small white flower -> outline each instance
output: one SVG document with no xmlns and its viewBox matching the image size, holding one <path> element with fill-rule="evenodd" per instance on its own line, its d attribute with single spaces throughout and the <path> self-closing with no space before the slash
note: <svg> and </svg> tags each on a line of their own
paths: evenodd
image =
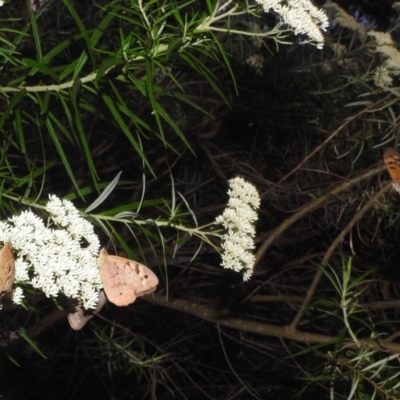
<svg viewBox="0 0 400 400">
<path fill-rule="evenodd" d="M 306 34 L 311 39 L 311 43 L 315 44 L 318 48 L 322 48 L 324 42 L 324 38 L 321 31 L 326 30 L 329 25 L 328 17 L 326 15 L 323 10 L 319 10 L 308 0 L 255 0 L 260 4 L 261 4 L 265 12 L 269 12 L 271 8 L 280 15 L 285 23 L 292 27 L 295 34 Z"/>
<path fill-rule="evenodd" d="M 377 45 L 376 52 L 382 55 L 383 59 L 383 63 L 379 67 L 376 72 L 374 76 L 374 80 L 377 85 L 385 87 L 389 87 L 393 86 L 393 81 L 392 76 L 398 76 L 400 73 L 398 68 L 400 61 L 400 52 L 396 49 L 396 44 L 391 37 L 392 36 L 388 33 L 374 31 L 370 31 L 367 35 L 374 37 Z"/>
<path fill-rule="evenodd" d="M 17 256 L 15 264 L 16 269 L 15 278 L 17 282 L 25 282 L 42 291 L 47 297 L 54 297 L 61 293 L 81 302 L 84 308 L 95 308 L 102 285 L 100 276 L 96 261 L 100 245 L 98 238 L 94 233 L 93 226 L 79 215 L 79 211 L 68 200 L 61 200 L 55 196 L 51 196 L 45 208 L 49 214 L 47 227 L 42 220 L 30 211 L 23 212 L 18 216 L 12 217 L 8 223 L 0 222 L 0 242 L 11 242 Z M 18 287 L 13 293 L 13 301 L 17 304 L 21 303 L 23 296 L 22 290 Z"/>
<path fill-rule="evenodd" d="M 12 301 L 16 304 L 21 304 L 22 301 L 24 296 L 23 297 L 23 292 L 22 288 L 18 287 L 17 287 L 13 290 L 12 295 Z"/>
<path fill-rule="evenodd" d="M 252 251 L 255 247 L 254 242 L 255 232 L 255 228 L 254 224 L 258 218 L 256 210 L 260 207 L 260 197 L 255 187 L 239 177 L 229 180 L 230 188 L 228 192 L 230 197 L 227 207 L 222 214 L 216 218 L 216 223 L 220 224 L 226 229 L 227 233 L 222 236 L 222 242 L 221 246 L 223 251 L 221 265 L 225 268 L 232 269 L 238 272 L 243 272 L 243 280 L 248 280 L 251 276 L 254 268 L 255 258 Z"/>
</svg>

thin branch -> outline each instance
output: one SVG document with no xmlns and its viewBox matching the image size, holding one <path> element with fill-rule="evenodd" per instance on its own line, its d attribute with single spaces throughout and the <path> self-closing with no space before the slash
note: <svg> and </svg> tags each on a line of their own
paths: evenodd
<svg viewBox="0 0 400 400">
<path fill-rule="evenodd" d="M 193 302 L 181 299 L 167 300 L 165 296 L 157 294 L 153 294 L 142 299 L 148 302 L 179 311 L 191 314 L 201 319 L 241 331 L 254 333 L 265 336 L 272 336 L 309 344 L 330 344 L 337 343 L 340 339 L 340 337 L 324 335 L 296 330 L 291 330 L 286 327 L 278 326 L 250 321 L 242 319 L 225 317 L 215 310 Z M 361 347 L 372 349 L 376 351 L 380 351 L 396 353 L 400 353 L 400 343 L 388 343 L 381 341 L 375 341 L 371 339 L 366 339 L 358 341 Z M 354 343 L 350 341 L 343 341 L 343 347 L 355 347 Z"/>
<path fill-rule="evenodd" d="M 271 245 L 276 241 L 278 237 L 295 223 L 302 218 L 308 213 L 320 207 L 334 196 L 352 186 L 381 172 L 386 167 L 382 166 L 365 172 L 362 174 L 339 185 L 326 194 L 320 197 L 302 208 L 288 219 L 284 220 L 282 224 L 275 230 L 259 248 L 256 255 L 256 263 L 257 265 Z"/>
<path fill-rule="evenodd" d="M 314 293 L 323 273 L 323 269 L 327 264 L 333 252 L 339 244 L 343 241 L 345 236 L 349 233 L 352 228 L 373 205 L 380 197 L 392 187 L 392 183 L 388 183 L 369 200 L 352 219 L 336 238 L 330 246 L 327 251 L 321 263 L 321 268 L 317 271 L 311 284 L 307 292 L 305 299 L 294 319 L 289 327 L 289 330 L 296 328 Z"/>
<path fill-rule="evenodd" d="M 387 101 L 391 96 L 389 95 L 382 99 L 381 99 L 375 103 L 369 105 L 363 109 L 353 116 L 349 118 L 337 129 L 327 138 L 319 145 L 306 157 L 293 169 L 286 175 L 275 184 L 278 185 L 285 181 L 288 177 L 292 175 L 307 161 L 319 151 L 325 145 L 335 136 L 346 126 L 351 122 L 379 104 Z"/>
</svg>

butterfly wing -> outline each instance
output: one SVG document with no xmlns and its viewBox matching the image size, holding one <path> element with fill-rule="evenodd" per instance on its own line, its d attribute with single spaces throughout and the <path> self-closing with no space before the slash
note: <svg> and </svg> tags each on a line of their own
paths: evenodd
<svg viewBox="0 0 400 400">
<path fill-rule="evenodd" d="M 141 289 L 136 292 L 136 296 L 140 296 L 145 295 L 151 293 L 155 291 L 159 282 L 157 277 L 152 270 L 142 264 L 135 262 L 130 262 L 135 264 L 134 268 L 140 280 L 141 285 Z"/>
<path fill-rule="evenodd" d="M 74 330 L 79 330 L 83 328 L 86 324 L 89 319 L 94 315 L 85 315 L 85 310 L 82 308 L 78 306 L 75 312 L 71 313 L 68 314 L 68 321 L 70 325 L 70 327 Z"/>
<path fill-rule="evenodd" d="M 134 302 L 137 296 L 141 296 L 154 291 L 158 283 L 158 278 L 150 269 L 139 263 L 125 258 L 109 255 L 105 249 L 102 249 L 98 259 L 98 265 L 103 283 L 104 289 L 108 299 L 117 306 L 125 306 Z"/>
<path fill-rule="evenodd" d="M 395 149 L 391 148 L 386 148 L 384 154 L 384 161 L 391 177 L 395 184 L 396 183 L 400 183 L 400 155 Z"/>
<path fill-rule="evenodd" d="M 124 258 L 117 256 L 108 256 L 113 260 L 120 263 L 124 263 L 129 264 L 129 266 L 133 272 L 133 274 L 129 273 L 130 285 L 134 288 L 136 297 L 145 295 L 154 292 L 159 282 L 158 278 L 151 269 L 142 264 L 135 261 Z"/>
<path fill-rule="evenodd" d="M 6 293 L 10 291 L 13 285 L 15 277 L 15 261 L 11 243 L 6 243 L 0 251 L 0 298 Z"/>
<path fill-rule="evenodd" d="M 131 282 L 134 281 L 133 272 L 128 262 L 122 262 L 118 260 L 113 260 L 103 248 L 98 259 L 98 265 L 103 284 L 104 290 L 109 300 L 117 306 L 124 306 L 130 304 L 135 301 L 136 297 L 134 288 Z"/>
<path fill-rule="evenodd" d="M 400 155 L 395 149 L 391 148 L 386 148 L 384 154 L 384 161 L 393 182 L 393 188 L 400 193 Z"/>
<path fill-rule="evenodd" d="M 77 330 L 82 329 L 91 318 L 97 313 L 101 310 L 105 303 L 105 295 L 102 290 L 99 295 L 99 299 L 95 310 L 92 311 L 83 309 L 80 305 L 76 308 L 74 312 L 68 314 L 68 320 L 70 325 L 72 329 Z"/>
</svg>

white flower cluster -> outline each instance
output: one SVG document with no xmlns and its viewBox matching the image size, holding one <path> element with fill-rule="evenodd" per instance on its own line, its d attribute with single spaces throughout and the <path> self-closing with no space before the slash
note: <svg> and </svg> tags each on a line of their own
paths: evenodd
<svg viewBox="0 0 400 400">
<path fill-rule="evenodd" d="M 255 229 L 254 223 L 258 219 L 257 210 L 260 205 L 260 197 L 255 187 L 239 177 L 229 180 L 230 189 L 228 191 L 230 198 L 228 202 L 228 206 L 224 211 L 222 215 L 216 218 L 216 223 L 221 224 L 227 229 L 227 233 L 222 237 L 223 242 L 221 246 L 223 250 L 221 265 L 225 268 L 232 269 L 238 272 L 243 272 L 243 279 L 248 280 L 252 274 L 255 261 L 255 257 L 252 251 L 255 247 L 254 243 Z"/>
<path fill-rule="evenodd" d="M 0 222 L 0 243 L 10 242 L 18 255 L 15 262 L 16 269 L 15 280 L 20 283 L 25 282 L 42 291 L 49 297 L 56 296 L 60 293 L 72 298 L 79 300 L 86 309 L 95 308 L 97 303 L 102 283 L 96 261 L 100 245 L 98 238 L 94 233 L 93 226 L 79 215 L 79 211 L 67 200 L 62 201 L 55 196 L 51 196 L 45 208 L 49 214 L 48 227 L 44 225 L 43 220 L 30 211 L 25 211 L 21 215 L 12 217 L 8 222 Z M 22 288 L 16 288 L 13 295 L 13 301 L 17 304 L 21 303 L 23 297 Z"/>
<path fill-rule="evenodd" d="M 374 76 L 374 80 L 377 85 L 385 87 L 389 87 L 393 86 L 393 81 L 392 76 L 399 76 L 400 74 L 399 68 L 400 62 L 400 52 L 396 49 L 396 44 L 391 37 L 390 33 L 380 32 L 371 30 L 373 31 L 368 32 L 368 35 L 374 37 L 377 45 L 376 52 L 381 54 L 384 59 L 381 66 L 377 70 Z"/>
<path fill-rule="evenodd" d="M 280 15 L 285 23 L 294 29 L 294 34 L 305 34 L 316 44 L 317 48 L 321 49 L 324 42 L 324 37 L 321 31 L 327 29 L 329 25 L 328 17 L 323 10 L 319 10 L 312 4 L 310 0 L 255 0 L 260 4 L 261 4 L 265 12 L 269 12 L 271 8 Z"/>
</svg>

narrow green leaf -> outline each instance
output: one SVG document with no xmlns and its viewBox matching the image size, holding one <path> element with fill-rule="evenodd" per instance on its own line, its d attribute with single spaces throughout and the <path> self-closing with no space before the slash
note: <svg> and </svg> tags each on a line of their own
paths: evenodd
<svg viewBox="0 0 400 400">
<path fill-rule="evenodd" d="M 96 76 L 95 82 L 98 83 L 103 76 L 109 71 L 115 67 L 119 65 L 126 65 L 126 63 L 124 60 L 117 58 L 112 58 L 106 60 L 102 63 L 97 71 Z"/>
<path fill-rule="evenodd" d="M 93 49 L 92 44 L 87 31 L 80 17 L 76 11 L 72 3 L 68 0 L 63 0 L 70 13 L 78 27 L 86 43 L 87 51 L 87 53 L 90 57 L 93 68 L 95 68 L 96 63 Z M 76 78 L 76 75 L 73 77 Z"/>
<path fill-rule="evenodd" d="M 100 219 L 94 216 L 91 216 L 91 218 L 95 221 L 97 225 L 99 225 L 104 232 L 105 232 L 110 238 L 112 229 L 110 231 L 104 222 Z"/>
<path fill-rule="evenodd" d="M 113 231 L 113 236 L 118 242 L 120 244 L 124 251 L 128 256 L 128 257 L 132 257 L 135 258 L 135 255 L 131 248 L 127 245 L 125 240 L 121 237 L 117 231 Z"/>
<path fill-rule="evenodd" d="M 14 357 L 13 357 L 9 354 L 7 354 L 7 358 L 15 365 L 18 367 L 21 367 L 20 363 L 19 365 L 18 363 L 15 359 Z"/>
<path fill-rule="evenodd" d="M 212 73 L 208 70 L 204 64 L 199 61 L 198 59 L 188 52 L 184 50 L 179 52 L 180 57 L 187 62 L 187 64 L 195 70 L 202 76 L 206 79 L 209 84 L 213 89 L 228 106 L 229 102 L 224 94 L 217 85 L 216 80 Z"/>
<path fill-rule="evenodd" d="M 20 336 L 27 341 L 30 346 L 40 355 L 44 358 L 47 359 L 47 358 L 40 350 L 37 346 L 34 341 L 32 341 L 23 329 L 18 329 L 17 331 Z"/>
<path fill-rule="evenodd" d="M 180 48 L 183 43 L 183 42 L 182 38 L 175 38 L 177 39 L 173 39 L 169 42 L 166 54 L 165 60 L 168 62 L 172 54 L 176 53 L 176 50 Z"/>
<path fill-rule="evenodd" d="M 10 114 L 23 97 L 27 94 L 25 90 L 21 90 L 21 91 L 16 93 L 11 100 L 4 111 L 3 112 L 0 119 L 0 131 L 2 131 L 4 123 L 8 118 Z"/>
<path fill-rule="evenodd" d="M 117 98 L 118 102 L 118 106 L 119 110 L 130 118 L 137 128 L 143 131 L 139 128 L 145 128 L 148 132 L 151 129 L 149 125 L 138 116 L 132 112 L 128 106 L 126 104 L 123 97 L 119 92 L 117 88 L 112 81 L 109 82 Z"/>
<path fill-rule="evenodd" d="M 151 172 L 152 170 L 151 166 L 141 148 L 138 142 L 135 140 L 120 114 L 117 108 L 111 98 L 107 95 L 103 93 L 102 97 L 104 101 L 113 115 L 116 121 L 122 130 L 125 135 L 131 143 L 142 159 L 145 163 Z"/>
<path fill-rule="evenodd" d="M 160 120 L 160 110 L 161 106 L 158 103 L 154 95 L 153 81 L 154 69 L 154 64 L 152 60 L 146 60 L 146 93 L 151 105 L 153 112 L 159 131 L 159 137 L 163 142 L 165 146 L 169 146 L 164 136 L 163 128 L 162 124 Z"/>
<path fill-rule="evenodd" d="M 70 89 L 70 101 L 71 101 L 73 106 L 75 109 L 76 112 L 77 110 L 77 97 L 79 90 L 81 86 L 81 80 L 79 79 L 75 79 L 71 88 Z"/>
<path fill-rule="evenodd" d="M 150 200 L 146 200 L 140 203 L 141 202 L 136 202 L 122 205 L 114 208 L 102 211 L 102 216 L 110 216 L 114 217 L 119 214 L 125 212 L 132 211 L 136 213 L 139 207 L 143 208 L 156 207 L 160 207 L 166 204 L 165 203 L 162 199 L 152 199 Z M 120 186 L 122 186 L 120 181 Z M 144 220 L 142 217 L 140 219 Z"/>
<path fill-rule="evenodd" d="M 30 3 L 30 0 L 26 0 L 27 7 L 32 28 L 34 38 L 36 46 L 37 56 L 37 58 L 38 62 L 43 64 L 43 56 L 41 42 L 40 38 L 40 34 L 37 23 L 35 14 Z"/>
<path fill-rule="evenodd" d="M 94 47 L 103 36 L 112 20 L 114 19 L 114 15 L 113 14 L 108 12 L 104 18 L 98 25 L 94 32 L 93 33 L 90 39 L 91 42 L 93 47 Z"/>
<path fill-rule="evenodd" d="M 27 97 L 31 99 L 34 103 L 38 105 L 40 109 L 40 114 L 42 115 L 47 111 L 48 105 L 46 98 L 48 101 L 49 92 L 44 92 L 44 96 L 43 93 L 33 92 L 27 92 Z"/>
<path fill-rule="evenodd" d="M 91 174 L 93 183 L 97 190 L 98 177 L 96 169 L 91 153 L 87 139 L 87 136 L 83 127 L 79 111 L 76 107 L 75 109 L 75 119 L 74 117 L 75 127 L 77 128 L 79 140 L 84 152 L 86 161 L 89 167 Z"/>
<path fill-rule="evenodd" d="M 126 211 L 119 213 L 115 215 L 115 218 L 120 219 L 136 219 L 138 216 L 138 214 L 134 212 L 130 211 Z"/>
<path fill-rule="evenodd" d="M 42 115 L 46 113 L 47 113 L 49 107 L 50 101 L 51 96 L 52 96 L 51 92 L 48 91 L 44 93 L 43 101 L 41 109 L 41 113 Z"/>
<path fill-rule="evenodd" d="M 82 53 L 75 65 L 75 68 L 73 72 L 73 79 L 75 80 L 79 79 L 80 74 L 82 70 L 85 66 L 88 58 L 86 53 Z"/>
<path fill-rule="evenodd" d="M 47 75 L 51 76 L 56 83 L 60 83 L 59 77 L 58 76 L 53 70 L 42 63 L 35 60 L 30 59 L 26 58 L 24 58 L 20 61 L 26 66 L 32 68 L 32 70 L 28 73 L 29 77 L 34 75 L 33 71 L 37 72 L 38 71 L 39 71 L 45 75 Z"/>
<path fill-rule="evenodd" d="M 85 213 L 88 213 L 92 211 L 105 201 L 106 199 L 112 192 L 117 185 L 119 180 L 122 173 L 122 171 L 120 171 L 117 175 L 107 186 L 96 200 L 90 205 L 86 208 Z"/>
<path fill-rule="evenodd" d="M 57 133 L 54 128 L 51 119 L 56 119 L 50 111 L 47 118 L 45 122 L 49 133 L 53 141 L 65 168 L 70 178 L 78 192 L 80 193 L 78 184 L 77 183 L 71 167 L 69 163 L 68 158 L 65 154 L 64 150 L 58 137 Z"/>
<path fill-rule="evenodd" d="M 48 53 L 44 55 L 43 60 L 44 64 L 48 64 L 53 58 L 59 55 L 67 48 L 71 45 L 72 41 L 68 39 L 58 44 L 54 47 L 50 49 Z"/>
<path fill-rule="evenodd" d="M 70 109 L 69 108 L 70 104 L 68 100 L 69 99 L 65 99 L 63 93 L 58 92 L 58 98 L 59 98 L 64 109 L 64 112 L 68 119 L 69 124 L 73 133 L 73 128 L 74 127 L 72 113 Z M 74 143 L 74 139 L 70 132 L 66 129 L 63 123 L 56 118 L 56 116 L 52 114 L 53 116 L 52 118 L 54 122 L 56 122 L 59 129 L 61 130 L 71 143 Z"/>
<path fill-rule="evenodd" d="M 77 59 L 67 66 L 65 66 L 63 71 L 60 72 L 60 80 L 62 81 L 67 77 L 74 74 L 74 73 L 77 69 L 77 65 L 79 61 L 79 59 Z"/>
<path fill-rule="evenodd" d="M 46 162 L 44 166 L 42 167 L 33 169 L 31 173 L 28 175 L 23 176 L 25 177 L 20 178 L 20 182 L 16 184 L 16 187 L 19 187 L 24 186 L 27 180 L 33 180 L 43 175 L 55 165 L 55 162 Z"/>
<path fill-rule="evenodd" d="M 15 131 L 18 138 L 20 152 L 24 154 L 26 153 L 26 149 L 25 142 L 24 133 L 22 123 L 21 112 L 19 108 L 15 108 L 15 117 L 13 122 Z"/>
<path fill-rule="evenodd" d="M 160 106 L 159 105 L 158 110 L 160 114 L 164 119 L 171 127 L 181 139 L 185 144 L 190 151 L 194 154 L 194 152 L 192 148 L 183 133 L 179 127 L 166 111 Z"/>
<path fill-rule="evenodd" d="M 211 31 L 211 35 L 213 39 L 213 43 L 217 46 L 219 50 L 219 54 L 221 55 L 225 62 L 225 66 L 227 67 L 233 83 L 235 88 L 236 93 L 238 93 L 238 90 L 236 82 L 235 75 L 233 71 L 227 54 L 225 50 L 219 40 L 217 36 L 212 32 Z"/>
</svg>

